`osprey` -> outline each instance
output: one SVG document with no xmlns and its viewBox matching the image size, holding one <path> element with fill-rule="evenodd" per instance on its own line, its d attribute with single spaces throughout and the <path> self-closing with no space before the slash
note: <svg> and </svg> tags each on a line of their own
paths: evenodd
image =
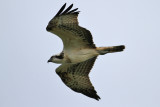
<svg viewBox="0 0 160 107">
<path fill-rule="evenodd" d="M 98 55 L 103 55 L 109 53 L 118 52 L 122 51 L 125 47 L 124 45 L 107 47 L 96 47 L 94 43 L 93 44 L 92 36 L 89 30 L 86 29 L 80 26 L 79 25 L 77 18 L 79 13 L 78 8 L 72 10 L 70 9 L 74 6 L 73 5 L 72 3 L 65 11 L 66 2 L 58 12 L 55 16 L 55 17 L 50 20 L 47 27 L 46 28 L 47 31 L 52 33 L 56 35 L 62 39 L 64 47 L 62 52 L 60 54 L 54 55 L 47 61 L 50 62 L 61 64 L 56 70 L 56 72 L 64 83 L 75 92 L 81 93 L 89 97 L 99 100 L 100 98 L 97 94 L 97 93 L 90 81 L 89 76 L 88 76 L 96 59 Z"/>
</svg>

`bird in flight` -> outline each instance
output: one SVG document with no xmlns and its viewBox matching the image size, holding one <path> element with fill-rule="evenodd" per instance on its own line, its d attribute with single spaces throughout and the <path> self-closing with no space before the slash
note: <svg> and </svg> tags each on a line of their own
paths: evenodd
<svg viewBox="0 0 160 107">
<path fill-rule="evenodd" d="M 67 86 L 76 92 L 81 93 L 91 98 L 98 100 L 100 99 L 88 76 L 96 59 L 98 55 L 104 55 L 108 53 L 119 52 L 124 51 L 122 50 L 126 47 L 124 45 L 105 47 L 98 47 L 93 43 L 92 36 L 89 30 L 86 29 L 80 26 L 79 25 L 78 20 L 77 18 L 79 13 L 78 8 L 72 9 L 73 5 L 72 3 L 67 9 L 65 9 L 66 5 L 66 3 L 65 3 L 58 12 L 49 22 L 47 27 L 46 28 L 47 31 L 52 33 L 60 37 L 63 42 L 63 51 L 59 54 L 51 56 L 51 58 L 47 61 L 50 62 L 61 64 L 56 70 L 56 72 L 64 83 Z"/>
</svg>

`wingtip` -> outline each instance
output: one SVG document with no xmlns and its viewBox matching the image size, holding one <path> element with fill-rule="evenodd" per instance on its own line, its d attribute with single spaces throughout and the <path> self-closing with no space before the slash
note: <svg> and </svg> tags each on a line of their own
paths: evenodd
<svg viewBox="0 0 160 107">
<path fill-rule="evenodd" d="M 66 2 L 65 4 L 62 6 L 66 6 Z"/>
<path fill-rule="evenodd" d="M 72 4 L 69 6 L 73 6 L 73 2 Z"/>
<path fill-rule="evenodd" d="M 73 3 L 68 7 L 72 8 L 73 7 Z"/>
<path fill-rule="evenodd" d="M 72 4 L 61 14 L 63 15 L 67 13 L 73 6 L 73 4 Z"/>
<path fill-rule="evenodd" d="M 66 7 L 66 3 L 61 7 L 65 8 Z"/>
<path fill-rule="evenodd" d="M 101 99 L 96 93 L 96 96 L 93 98 L 96 99 L 98 101 Z"/>
<path fill-rule="evenodd" d="M 60 9 L 55 16 L 55 17 L 61 14 L 61 12 L 65 9 L 66 5 L 66 2 Z"/>
</svg>

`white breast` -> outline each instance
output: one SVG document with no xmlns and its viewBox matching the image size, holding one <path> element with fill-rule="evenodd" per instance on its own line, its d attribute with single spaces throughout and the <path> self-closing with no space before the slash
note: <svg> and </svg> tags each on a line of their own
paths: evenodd
<svg viewBox="0 0 160 107">
<path fill-rule="evenodd" d="M 94 49 L 83 49 L 79 50 L 66 50 L 64 51 L 64 55 L 70 59 L 71 63 L 77 63 L 82 62 L 94 57 L 99 55 L 97 51 Z"/>
</svg>

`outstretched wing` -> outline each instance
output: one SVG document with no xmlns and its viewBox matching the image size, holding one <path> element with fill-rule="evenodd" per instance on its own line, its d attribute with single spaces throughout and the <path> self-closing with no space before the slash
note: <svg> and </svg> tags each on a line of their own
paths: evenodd
<svg viewBox="0 0 160 107">
<path fill-rule="evenodd" d="M 97 93 L 91 83 L 88 75 L 97 57 L 95 57 L 93 58 L 88 60 L 80 63 L 74 64 L 63 64 L 56 69 L 56 72 L 60 77 L 65 84 L 74 91 L 79 92 L 77 93 L 81 93 L 89 97 L 93 98 L 97 100 L 101 99 L 100 98 L 97 94 Z"/>
<path fill-rule="evenodd" d="M 53 19 L 49 22 L 47 27 L 46 30 L 55 34 L 61 38 L 63 42 L 64 46 L 64 50 L 67 49 L 72 49 L 77 48 L 75 49 L 86 48 L 95 48 L 95 46 L 92 39 L 92 35 L 91 35 L 90 31 L 84 28 L 79 26 L 77 18 L 79 13 L 78 8 L 72 10 L 70 9 L 74 6 L 73 5 L 72 3 L 65 11 L 64 9 L 66 5 L 66 3 L 65 3 L 58 12 Z"/>
</svg>

